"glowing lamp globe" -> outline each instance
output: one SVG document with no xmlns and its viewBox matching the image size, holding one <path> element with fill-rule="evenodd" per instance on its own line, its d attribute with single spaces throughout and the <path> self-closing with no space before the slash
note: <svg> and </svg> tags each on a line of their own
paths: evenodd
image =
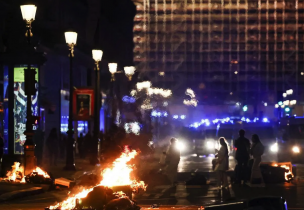
<svg viewBox="0 0 304 210">
<path fill-rule="evenodd" d="M 77 33 L 75 32 L 65 32 L 65 39 L 67 44 L 70 45 L 76 45 L 77 39 Z"/>
<path fill-rule="evenodd" d="M 110 73 L 113 74 L 115 74 L 117 70 L 117 63 L 109 63 L 108 65 Z"/>
<path fill-rule="evenodd" d="M 98 50 L 94 49 L 96 50 L 92 50 L 92 55 L 93 59 L 97 62 L 101 61 L 103 55 L 103 51 L 102 50 Z"/>
<path fill-rule="evenodd" d="M 22 5 L 20 6 L 21 10 L 22 16 L 24 20 L 30 22 L 35 20 L 35 16 L 37 8 L 35 5 Z"/>
<path fill-rule="evenodd" d="M 133 75 L 135 71 L 135 67 L 133 66 L 126 66 L 128 67 L 124 67 L 124 70 L 126 75 L 129 79 L 130 80 L 131 80 Z"/>
</svg>

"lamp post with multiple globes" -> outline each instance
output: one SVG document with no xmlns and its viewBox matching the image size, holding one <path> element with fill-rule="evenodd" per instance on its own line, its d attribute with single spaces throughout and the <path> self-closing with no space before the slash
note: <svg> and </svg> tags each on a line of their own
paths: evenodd
<svg viewBox="0 0 304 210">
<path fill-rule="evenodd" d="M 65 32 L 65 36 L 66 42 L 69 47 L 70 67 L 70 74 L 69 95 L 69 112 L 68 129 L 67 133 L 68 135 L 68 139 L 66 147 L 66 165 L 64 169 L 67 170 L 75 170 L 74 155 L 73 150 L 74 152 L 74 142 L 73 133 L 74 135 L 73 126 L 73 66 L 74 48 L 75 44 L 76 46 L 77 37 L 77 33 L 75 32 Z"/>
<path fill-rule="evenodd" d="M 36 95 L 35 78 L 36 70 L 31 68 L 30 58 L 28 58 L 29 62 L 28 63 L 27 69 L 24 69 L 25 85 L 25 94 L 27 97 L 27 111 L 26 109 L 27 116 L 26 125 L 26 129 L 24 133 L 26 136 L 26 140 L 24 144 L 24 172 L 27 176 L 36 166 L 36 161 L 34 153 L 35 145 L 33 141 L 33 136 L 34 134 L 33 129 L 33 125 L 36 119 L 33 115 L 32 117 L 32 112 L 31 108 L 32 102 L 31 96 Z M 29 52 L 28 56 L 31 56 L 32 49 L 31 48 L 31 38 L 33 35 L 31 29 L 31 23 L 35 20 L 35 16 L 37 8 L 35 5 L 24 5 L 20 6 L 23 19 L 26 23 L 26 33 L 25 35 L 27 39 L 29 46 Z"/>
<path fill-rule="evenodd" d="M 91 164 L 95 164 L 99 163 L 98 156 L 98 143 L 100 128 L 100 77 L 99 62 L 101 61 L 103 53 L 103 51 L 94 49 L 96 50 L 92 50 L 92 55 L 95 62 L 95 97 L 94 116 L 94 151 L 92 155 Z"/>
</svg>

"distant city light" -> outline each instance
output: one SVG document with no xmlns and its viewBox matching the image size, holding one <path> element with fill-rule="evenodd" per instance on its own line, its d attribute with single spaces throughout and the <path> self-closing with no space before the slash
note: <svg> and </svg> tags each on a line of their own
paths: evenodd
<svg viewBox="0 0 304 210">
<path fill-rule="evenodd" d="M 243 110 L 244 112 L 248 111 L 248 106 L 246 104 L 244 107 L 243 105 Z"/>
<path fill-rule="evenodd" d="M 175 119 L 178 119 L 178 115 L 173 115 L 174 120 Z"/>
<path fill-rule="evenodd" d="M 269 122 L 268 119 L 269 118 L 263 118 L 263 122 Z"/>
<path fill-rule="evenodd" d="M 187 117 L 185 115 L 181 115 L 180 117 L 181 119 L 185 119 Z"/>
<path fill-rule="evenodd" d="M 269 104 L 265 103 L 264 102 L 264 106 L 267 106 Z"/>
<path fill-rule="evenodd" d="M 276 103 L 275 108 L 279 108 L 279 105 L 277 104 Z"/>
<path fill-rule="evenodd" d="M 301 72 L 301 75 L 304 75 L 304 72 Z"/>
<path fill-rule="evenodd" d="M 233 72 L 236 74 L 238 74 L 238 71 Z"/>
<path fill-rule="evenodd" d="M 287 97 L 287 93 L 283 93 L 283 97 Z"/>
<path fill-rule="evenodd" d="M 284 102 L 280 101 L 278 103 L 279 106 L 283 105 L 283 103 Z"/>
</svg>

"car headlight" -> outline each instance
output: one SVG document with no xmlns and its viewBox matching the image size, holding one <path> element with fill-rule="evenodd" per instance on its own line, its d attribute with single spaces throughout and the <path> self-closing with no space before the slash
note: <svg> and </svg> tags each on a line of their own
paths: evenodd
<svg viewBox="0 0 304 210">
<path fill-rule="evenodd" d="M 214 149 L 215 147 L 215 146 L 214 142 L 210 141 L 207 141 L 206 144 L 207 149 Z"/>
<path fill-rule="evenodd" d="M 275 143 L 272 145 L 271 144 L 270 151 L 274 153 L 278 152 L 279 148 L 278 149 L 278 145 L 279 144 Z"/>
<path fill-rule="evenodd" d="M 298 146 L 294 146 L 292 149 L 293 153 L 300 153 L 300 148 Z"/>
<path fill-rule="evenodd" d="M 179 151 L 184 151 L 186 147 L 184 143 L 182 142 L 177 142 L 176 145 L 177 149 L 181 150 Z"/>
</svg>

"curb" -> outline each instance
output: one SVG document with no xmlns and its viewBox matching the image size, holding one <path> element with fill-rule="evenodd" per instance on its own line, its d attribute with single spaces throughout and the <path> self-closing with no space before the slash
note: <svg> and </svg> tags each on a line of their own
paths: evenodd
<svg viewBox="0 0 304 210">
<path fill-rule="evenodd" d="M 10 200 L 24 197 L 32 195 L 40 194 L 44 192 L 43 188 L 41 187 L 33 187 L 31 188 L 22 190 L 18 190 L 7 193 L 2 194 L 0 197 L 0 202 L 4 202 Z"/>
</svg>

